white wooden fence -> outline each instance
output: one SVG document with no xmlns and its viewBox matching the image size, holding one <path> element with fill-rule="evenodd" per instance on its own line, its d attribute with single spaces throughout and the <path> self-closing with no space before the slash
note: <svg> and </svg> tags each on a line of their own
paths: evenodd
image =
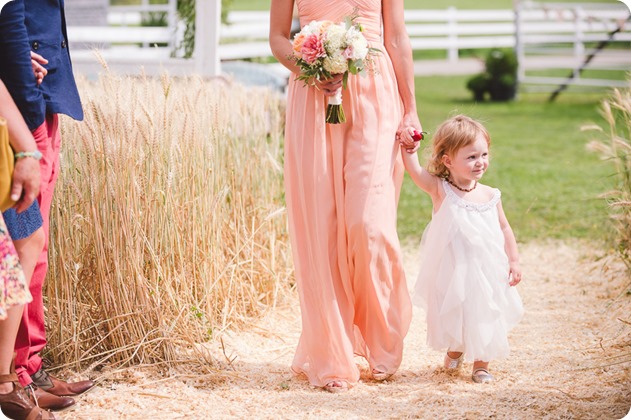
<svg viewBox="0 0 631 420">
<path fill-rule="evenodd" d="M 161 60 L 172 56 L 182 34 L 182 29 L 175 19 L 175 11 L 172 5 L 112 6 L 108 16 L 109 27 L 89 27 L 73 26 L 68 28 L 71 44 L 89 44 L 101 49 L 102 55 L 106 58 L 137 60 Z M 512 10 L 489 10 L 481 11 L 451 8 L 443 10 L 406 10 L 405 18 L 413 49 L 420 50 L 434 49 L 447 51 L 447 56 L 452 60 L 457 60 L 459 50 L 467 48 L 485 48 L 514 46 L 514 14 Z M 219 46 L 219 54 L 222 60 L 267 57 L 272 55 L 267 39 L 269 31 L 269 11 L 235 11 L 228 14 L 228 24 L 221 27 L 221 42 Z M 164 12 L 168 14 L 169 27 L 155 27 L 139 26 L 143 15 L 150 12 Z M 72 56 L 79 57 L 85 56 L 86 52 L 74 51 Z"/>
<path fill-rule="evenodd" d="M 162 60 L 172 56 L 182 34 L 182 27 L 176 22 L 174 5 L 123 6 L 111 6 L 108 18 L 109 27 L 85 27 L 75 26 L 68 28 L 71 43 L 84 43 L 100 48 L 104 58 L 127 59 Z M 510 10 L 461 10 L 454 8 L 440 10 L 409 10 L 405 12 L 406 25 L 411 38 L 412 48 L 416 50 L 444 50 L 451 61 L 457 61 L 460 50 L 470 48 L 512 47 L 515 43 L 514 30 L 514 12 Z M 269 32 L 269 11 L 235 11 L 228 14 L 228 24 L 221 27 L 221 42 L 219 46 L 219 56 L 225 60 L 268 57 L 272 56 L 267 37 Z M 141 15 L 150 12 L 168 12 L 169 27 L 138 26 L 142 20 Z M 86 55 L 83 51 L 75 51 L 72 56 L 79 57 Z"/>
<path fill-rule="evenodd" d="M 68 35 L 71 46 L 73 59 L 78 61 L 94 59 L 91 49 L 98 49 L 101 55 L 107 60 L 122 60 L 152 62 L 160 61 L 169 58 L 176 49 L 182 36 L 180 26 L 178 22 L 176 0 L 171 0 L 166 4 L 150 4 L 145 0 L 140 5 L 109 6 L 107 20 L 108 26 L 86 26 L 74 25 L 68 27 Z M 142 26 L 143 20 L 149 18 L 151 14 L 165 14 L 167 26 Z"/>
<path fill-rule="evenodd" d="M 565 84 L 587 87 L 623 87 L 629 85 L 624 76 L 613 80 L 607 76 L 607 71 L 621 73 L 625 73 L 631 70 L 631 23 L 629 9 L 621 3 L 615 4 L 586 4 L 542 3 L 532 1 L 522 2 L 516 10 L 515 27 L 516 40 L 514 45 L 519 64 L 518 77 L 520 84 L 533 90 L 538 86 L 537 90 L 549 90 L 551 86 L 557 86 Z M 583 68 L 593 70 L 591 77 L 583 77 L 580 72 Z M 553 77 L 550 70 L 560 71 L 563 75 Z"/>
<path fill-rule="evenodd" d="M 622 3 L 617 7 L 610 7 L 600 2 L 595 8 L 586 4 L 550 3 L 537 3 L 521 1 L 522 6 L 516 10 L 464 10 L 453 8 L 438 10 L 407 10 L 404 15 L 413 50 L 443 50 L 447 59 L 455 63 L 463 49 L 479 49 L 501 47 L 516 47 L 520 58 L 520 81 L 525 82 L 547 82 L 527 77 L 529 62 L 534 63 L 536 68 L 545 67 L 540 60 L 531 60 L 535 56 L 556 56 L 553 67 L 575 68 L 589 52 L 589 45 L 602 40 L 628 17 L 628 11 Z M 159 63 L 178 55 L 175 51 L 182 34 L 183 29 L 176 19 L 175 0 L 166 5 L 121 6 L 110 8 L 107 27 L 68 27 L 70 43 L 87 43 L 100 48 L 104 59 L 150 64 Z M 235 11 L 228 14 L 228 24 L 221 26 L 218 53 L 221 60 L 229 60 L 268 57 L 272 55 L 268 42 L 269 11 Z M 141 14 L 151 11 L 167 13 L 169 26 L 165 27 L 138 26 Z M 615 37 L 615 41 L 627 46 L 620 54 L 630 57 L 631 27 L 630 22 Z M 93 59 L 91 51 L 74 49 L 73 54 L 74 61 Z M 214 48 L 209 45 L 198 45 L 197 48 Z"/>
</svg>

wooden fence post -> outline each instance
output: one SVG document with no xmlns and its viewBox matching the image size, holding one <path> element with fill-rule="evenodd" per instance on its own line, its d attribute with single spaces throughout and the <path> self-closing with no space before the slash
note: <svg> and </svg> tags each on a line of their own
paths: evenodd
<svg viewBox="0 0 631 420">
<path fill-rule="evenodd" d="M 522 6 L 520 0 L 513 0 L 513 4 L 515 27 L 515 47 L 514 47 L 518 65 L 517 75 L 518 85 L 522 82 L 525 77 L 525 54 L 523 42 L 523 21 Z"/>
<path fill-rule="evenodd" d="M 179 47 L 179 43 L 182 38 L 178 29 L 178 19 L 177 0 L 168 0 L 168 6 L 167 19 L 168 27 L 172 30 L 171 45 L 173 51 L 177 53 Z"/>
<path fill-rule="evenodd" d="M 221 23 L 221 0 L 196 0 L 195 41 L 195 48 L 194 55 L 196 71 L 203 76 L 218 76 L 220 73 L 220 61 L 218 48 L 219 44 Z"/>
<path fill-rule="evenodd" d="M 448 36 L 450 45 L 448 51 L 448 60 L 451 62 L 457 62 L 459 57 L 458 40 L 458 32 L 457 25 L 458 27 L 457 16 L 458 12 L 456 8 L 452 6 L 447 8 L 447 24 L 449 28 L 449 34 Z"/>
<path fill-rule="evenodd" d="M 575 34 L 574 49 L 574 53 L 575 57 L 580 58 L 584 57 L 585 53 L 585 49 L 584 42 L 585 36 L 582 28 L 582 24 L 588 22 L 585 11 L 580 5 L 576 5 L 573 9 L 574 18 Z"/>
</svg>

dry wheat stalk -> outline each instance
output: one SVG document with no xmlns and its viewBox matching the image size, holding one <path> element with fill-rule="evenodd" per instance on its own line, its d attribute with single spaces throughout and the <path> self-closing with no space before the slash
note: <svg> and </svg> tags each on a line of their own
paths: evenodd
<svg viewBox="0 0 631 420">
<path fill-rule="evenodd" d="M 281 149 L 283 122 L 282 99 L 268 90 L 251 91 L 243 87 L 194 77 L 175 79 L 165 74 L 156 80 L 148 77 L 119 77 L 108 72 L 95 82 L 79 81 L 86 115 L 84 123 L 63 120 L 62 170 L 57 185 L 51 220 L 50 270 L 45 293 L 48 299 L 49 356 L 59 364 L 72 360 L 84 365 L 173 362 L 210 357 L 194 344 L 207 341 L 216 331 L 244 323 L 263 308 L 276 305 L 292 274 L 283 205 Z"/>
<path fill-rule="evenodd" d="M 588 126 L 583 129 L 599 131 L 607 136 L 607 140 L 594 140 L 588 144 L 588 149 L 598 153 L 602 159 L 608 161 L 614 168 L 614 185 L 611 190 L 602 194 L 603 198 L 607 200 L 611 221 L 616 230 L 617 251 L 627 266 L 627 270 L 631 272 L 631 79 L 629 79 L 630 84 L 628 88 L 614 90 L 608 99 L 603 101 L 601 113 L 608 125 L 608 132 L 596 126 Z M 631 363 L 631 352 L 629 352 L 629 342 L 628 323 L 624 327 L 626 334 L 621 334 L 616 338 L 626 350 L 621 354 L 614 355 L 615 361 L 602 359 L 597 363 L 600 367 Z M 627 291 L 618 298 L 623 299 L 623 304 L 627 307 L 631 306 L 631 302 L 628 295 L 631 291 L 631 282 L 624 287 Z"/>
</svg>

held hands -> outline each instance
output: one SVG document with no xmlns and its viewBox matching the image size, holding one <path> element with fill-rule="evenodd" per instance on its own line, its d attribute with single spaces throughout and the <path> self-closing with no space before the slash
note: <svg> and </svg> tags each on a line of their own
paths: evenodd
<svg viewBox="0 0 631 420">
<path fill-rule="evenodd" d="M 420 141 L 414 139 L 416 133 L 422 133 L 422 127 L 416 113 L 407 113 L 403 118 L 396 133 L 396 139 L 407 153 L 414 154 L 420 147 Z"/>
<path fill-rule="evenodd" d="M 47 74 L 47 69 L 42 66 L 48 64 L 48 60 L 43 57 L 35 52 L 31 51 L 31 63 L 34 74 L 38 85 L 41 84 L 44 78 Z"/>
<path fill-rule="evenodd" d="M 322 91 L 325 96 L 331 96 L 335 95 L 338 90 L 342 88 L 343 80 L 343 74 L 334 74 L 330 79 L 326 79 L 322 80 L 315 79 L 315 84 L 316 88 Z"/>
<path fill-rule="evenodd" d="M 516 286 L 521 281 L 522 277 L 522 272 L 520 266 L 518 262 L 510 262 L 509 265 L 509 285 L 512 286 Z"/>
<path fill-rule="evenodd" d="M 11 192 L 11 199 L 17 202 L 14 209 L 19 213 L 27 209 L 33 202 L 39 193 L 40 187 L 40 165 L 38 160 L 28 157 L 16 159 L 14 170 Z"/>
</svg>

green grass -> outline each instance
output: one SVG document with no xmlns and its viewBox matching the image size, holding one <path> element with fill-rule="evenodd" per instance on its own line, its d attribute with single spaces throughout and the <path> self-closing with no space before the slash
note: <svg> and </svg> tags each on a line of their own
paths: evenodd
<svg viewBox="0 0 631 420">
<path fill-rule="evenodd" d="M 588 68 L 581 72 L 580 77 L 587 79 L 591 78 L 598 79 L 606 79 L 624 81 L 627 77 L 627 70 L 622 69 L 618 70 L 592 69 Z M 528 70 L 526 74 L 528 76 L 535 76 L 552 77 L 567 78 L 571 76 L 571 71 L 568 69 L 547 69 L 543 70 Z"/>
<path fill-rule="evenodd" d="M 605 239 L 609 232 L 605 203 L 596 196 L 612 187 L 609 179 L 612 169 L 594 154 L 586 151 L 585 146 L 591 135 L 580 131 L 582 125 L 595 122 L 604 125 L 599 113 L 599 104 L 605 94 L 567 92 L 560 95 L 554 103 L 547 103 L 548 94 L 522 93 L 519 100 L 509 103 L 474 103 L 465 87 L 467 77 L 423 77 L 415 79 L 419 112 L 424 128 L 432 133 L 441 121 L 456 113 L 464 113 L 484 121 L 492 136 L 491 165 L 482 182 L 502 190 L 504 208 L 519 241 L 548 238 L 583 238 L 597 240 Z M 399 205 L 399 233 L 403 239 L 419 238 L 431 215 L 431 204 L 426 194 L 419 190 L 406 175 Z"/>
<path fill-rule="evenodd" d="M 271 0 L 237 0 L 232 3 L 230 10 L 269 10 L 271 2 Z"/>
</svg>

